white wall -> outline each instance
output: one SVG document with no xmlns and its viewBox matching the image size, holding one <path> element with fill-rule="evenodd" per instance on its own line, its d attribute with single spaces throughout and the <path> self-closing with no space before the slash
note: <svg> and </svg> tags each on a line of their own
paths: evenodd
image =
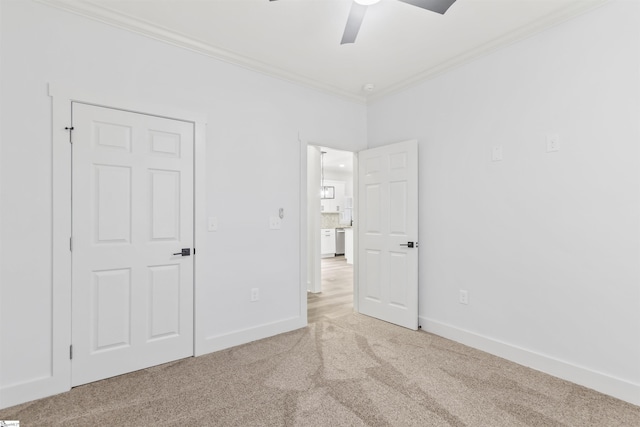
<svg viewBox="0 0 640 427">
<path fill-rule="evenodd" d="M 639 193 L 640 9 L 637 1 L 617 1 L 368 107 L 368 135 L 370 147 L 418 137 L 420 144 L 420 318 L 424 328 L 640 404 L 640 310 Z M 560 134 L 561 151 L 546 153 L 545 134 Z M 491 148 L 498 145 L 503 147 L 504 161 L 491 162 Z M 459 289 L 469 290 L 469 305 L 458 303 Z"/>
<path fill-rule="evenodd" d="M 311 140 L 354 151 L 365 147 L 365 107 L 171 46 L 30 1 L 1 0 L 1 98 L 0 233 L 3 251 L 0 260 L 0 346 L 0 407 L 16 403 L 11 391 L 26 385 L 35 391 L 29 396 L 38 398 L 38 384 L 51 376 L 52 248 L 52 144 L 52 106 L 46 90 L 48 82 L 89 91 L 94 89 L 153 104 L 203 113 L 207 118 L 207 214 L 218 217 L 218 232 L 207 234 L 208 259 L 198 265 L 206 270 L 207 282 L 198 284 L 200 326 L 211 350 L 258 337 L 301 322 L 301 295 L 306 285 L 300 281 L 301 161 L 305 141 Z M 281 231 L 268 230 L 268 216 L 276 215 L 281 207 L 286 211 Z M 250 291 L 254 287 L 260 287 L 260 302 L 250 304 Z"/>
</svg>

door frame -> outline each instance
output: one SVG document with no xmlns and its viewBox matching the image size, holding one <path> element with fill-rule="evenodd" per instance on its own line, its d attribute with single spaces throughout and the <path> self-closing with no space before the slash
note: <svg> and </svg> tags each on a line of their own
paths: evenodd
<svg viewBox="0 0 640 427">
<path fill-rule="evenodd" d="M 199 268 L 198 257 L 206 259 L 207 250 L 206 245 L 206 122 L 205 115 L 183 110 L 169 106 L 163 106 L 121 94 L 103 93 L 94 88 L 83 89 L 48 83 L 48 94 L 52 99 L 52 302 L 52 348 L 51 375 L 47 388 L 47 395 L 71 390 L 71 366 L 70 353 L 72 321 L 71 317 L 72 273 L 71 267 L 72 259 L 70 248 L 72 228 L 71 182 L 72 162 L 69 130 L 65 129 L 71 125 L 71 102 L 77 102 L 191 122 L 194 126 L 194 244 L 198 256 L 194 258 L 194 345 L 193 352 L 195 356 L 205 353 L 203 346 L 205 337 L 198 327 L 198 306 L 197 301 L 198 283 L 206 283 L 203 268 Z"/>
<path fill-rule="evenodd" d="M 326 147 L 336 150 L 343 151 L 347 151 L 353 153 L 353 206 L 356 207 L 358 199 L 358 152 L 342 148 L 337 148 L 329 144 L 325 144 L 299 139 L 300 147 L 300 220 L 300 258 L 299 263 L 300 267 L 301 307 L 301 315 L 305 320 L 305 324 L 308 324 L 307 311 L 307 287 L 308 279 L 307 275 L 308 249 L 308 226 L 307 215 L 308 205 L 307 182 L 308 159 L 307 150 L 309 146 Z M 353 242 L 354 257 L 353 270 L 353 306 L 355 312 L 359 312 L 358 299 L 359 291 L 359 276 L 357 271 L 359 242 L 358 241 L 358 210 L 357 208 L 352 212 L 354 241 Z M 319 233 L 314 233 L 315 239 L 319 239 Z M 321 215 L 318 210 L 317 215 Z"/>
<path fill-rule="evenodd" d="M 310 179 L 310 168 L 317 169 L 316 172 L 319 172 L 320 166 L 320 153 L 319 146 L 308 144 L 306 148 L 307 157 L 305 163 L 307 168 L 306 179 L 306 192 L 305 190 L 307 213 L 305 216 L 308 222 L 306 227 L 303 231 L 307 233 L 307 247 L 308 252 L 306 257 L 307 261 L 307 267 L 312 269 L 307 271 L 307 275 L 305 279 L 307 282 L 307 291 L 313 293 L 321 292 L 321 281 L 320 260 L 321 256 L 320 249 L 320 243 L 317 234 L 317 230 L 320 229 L 320 213 L 318 213 L 316 207 L 311 205 L 315 201 L 320 202 L 320 195 L 318 194 L 314 197 L 312 193 L 313 186 L 317 184 L 319 189 L 320 181 L 320 177 L 319 173 L 316 180 Z M 315 157 L 318 156 L 317 163 Z"/>
</svg>

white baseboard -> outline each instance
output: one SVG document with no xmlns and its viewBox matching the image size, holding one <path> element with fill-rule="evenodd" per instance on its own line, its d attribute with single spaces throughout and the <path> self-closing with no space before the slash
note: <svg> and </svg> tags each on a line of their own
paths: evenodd
<svg viewBox="0 0 640 427">
<path fill-rule="evenodd" d="M 636 405 L 640 405 L 640 384 L 633 383 L 576 365 L 542 354 L 469 331 L 428 318 L 420 317 L 420 324 L 423 330 L 483 351 L 519 364 L 603 393 Z"/>
<path fill-rule="evenodd" d="M 32 380 L 22 383 L 7 386 L 0 389 L 0 409 L 8 408 L 20 404 L 47 397 L 70 390 L 70 380 L 65 382 L 50 376 L 51 377 L 36 378 Z"/>
<path fill-rule="evenodd" d="M 285 319 L 270 323 L 257 326 L 220 335 L 212 336 L 206 338 L 196 344 L 196 356 L 198 356 L 232 347 L 254 341 L 302 328 L 307 326 L 307 321 L 306 316 L 297 316 L 297 317 Z"/>
<path fill-rule="evenodd" d="M 196 347 L 196 356 L 216 351 L 298 329 L 308 326 L 306 316 L 298 316 L 298 317 L 286 319 L 263 325 L 218 336 L 214 336 L 201 341 Z M 27 382 L 7 386 L 0 388 L 0 410 L 16 405 L 68 391 L 71 389 L 69 377 L 62 378 L 59 374 L 57 377 L 49 377 L 37 378 Z"/>
</svg>

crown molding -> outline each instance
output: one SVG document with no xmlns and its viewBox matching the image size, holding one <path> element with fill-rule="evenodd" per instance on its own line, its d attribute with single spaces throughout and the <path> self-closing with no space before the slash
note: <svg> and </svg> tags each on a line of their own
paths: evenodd
<svg viewBox="0 0 640 427">
<path fill-rule="evenodd" d="M 417 85 L 453 69 L 545 30 L 603 5 L 612 0 L 585 0 L 576 2 L 531 23 L 456 56 L 434 67 L 425 70 L 409 78 L 368 95 L 359 95 L 319 81 L 269 65 L 251 58 L 220 48 L 152 23 L 120 13 L 99 5 L 78 0 L 33 0 L 39 3 L 47 5 L 154 39 L 241 67 L 283 80 L 315 89 L 323 93 L 339 97 L 345 100 L 362 104 L 369 104 Z"/>
<path fill-rule="evenodd" d="M 525 39 L 590 11 L 610 2 L 612 0 L 584 0 L 572 4 L 518 29 L 497 37 L 490 41 L 454 57 L 436 66 L 423 71 L 411 77 L 372 94 L 367 97 L 367 104 L 371 104 L 379 100 L 423 83 L 451 70 Z"/>
<path fill-rule="evenodd" d="M 572 4 L 518 29 L 495 38 L 490 41 L 454 57 L 436 66 L 423 71 L 409 78 L 369 95 L 366 100 L 368 105 L 388 96 L 401 92 L 465 64 L 487 55 L 507 46 L 523 40 L 547 29 L 565 22 L 599 7 L 612 0 L 584 0 Z"/>
<path fill-rule="evenodd" d="M 154 39 L 185 49 L 222 61 L 289 82 L 313 88 L 323 93 L 339 97 L 345 100 L 365 105 L 367 97 L 354 94 L 331 85 L 290 72 L 212 45 L 161 26 L 117 12 L 102 6 L 77 0 L 33 0 L 36 2 L 79 15 L 100 22 Z"/>
</svg>

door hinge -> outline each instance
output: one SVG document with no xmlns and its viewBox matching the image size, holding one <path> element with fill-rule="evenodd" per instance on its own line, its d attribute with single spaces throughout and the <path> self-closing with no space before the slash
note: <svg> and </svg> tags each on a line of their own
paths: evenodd
<svg viewBox="0 0 640 427">
<path fill-rule="evenodd" d="M 74 129 L 74 127 L 72 126 L 68 127 L 65 127 L 65 130 L 69 131 L 69 141 L 72 145 L 72 132 Z"/>
<path fill-rule="evenodd" d="M 70 251 L 72 252 L 73 248 L 73 239 L 74 238 L 70 237 L 69 242 Z"/>
<path fill-rule="evenodd" d="M 69 356 L 70 356 L 70 360 L 72 360 L 73 356 L 73 347 L 74 346 L 70 345 Z"/>
<path fill-rule="evenodd" d="M 193 248 L 193 255 L 197 254 L 196 253 L 196 248 Z"/>
</svg>

